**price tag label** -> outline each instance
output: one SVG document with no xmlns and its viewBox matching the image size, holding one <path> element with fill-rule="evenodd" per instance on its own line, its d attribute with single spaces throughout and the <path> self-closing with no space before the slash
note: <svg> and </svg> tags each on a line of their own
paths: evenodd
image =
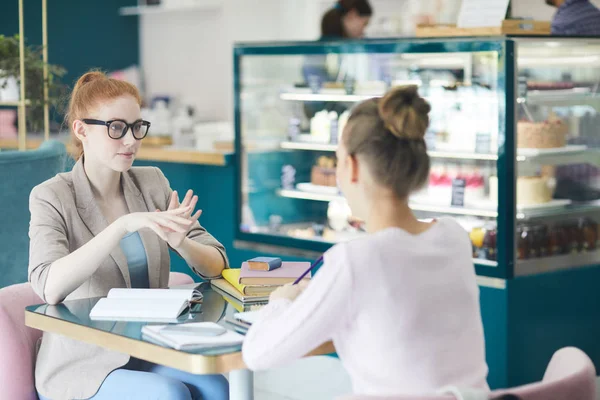
<svg viewBox="0 0 600 400">
<path fill-rule="evenodd" d="M 454 179 L 452 183 L 452 194 L 451 205 L 455 207 L 464 207 L 464 199 L 466 184 L 466 179 Z"/>
<path fill-rule="evenodd" d="M 476 135 L 475 152 L 478 153 L 482 154 L 486 154 L 490 153 L 491 139 L 491 135 L 486 133 L 477 133 Z"/>
</svg>

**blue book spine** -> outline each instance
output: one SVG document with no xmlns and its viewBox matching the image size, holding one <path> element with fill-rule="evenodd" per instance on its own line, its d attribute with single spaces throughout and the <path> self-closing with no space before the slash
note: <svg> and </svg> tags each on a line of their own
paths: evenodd
<svg viewBox="0 0 600 400">
<path fill-rule="evenodd" d="M 252 259 L 248 260 L 248 265 L 250 270 L 271 271 L 278 268 L 282 267 L 282 260 L 277 257 L 257 257 Z"/>
</svg>

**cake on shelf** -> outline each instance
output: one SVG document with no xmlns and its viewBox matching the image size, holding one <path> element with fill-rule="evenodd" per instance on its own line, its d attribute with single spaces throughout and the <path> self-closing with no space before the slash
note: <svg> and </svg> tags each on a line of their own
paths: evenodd
<svg viewBox="0 0 600 400">
<path fill-rule="evenodd" d="M 567 125 L 557 117 L 552 116 L 547 120 L 542 122 L 518 121 L 517 126 L 517 148 L 533 148 L 538 149 L 559 148 L 565 146 L 568 129 Z"/>
<path fill-rule="evenodd" d="M 517 180 L 516 197 L 517 195 L 517 205 L 522 206 L 528 206 L 548 203 L 552 200 L 553 194 L 553 190 L 552 179 L 545 177 L 532 176 L 528 177 L 519 177 Z"/>
<path fill-rule="evenodd" d="M 454 179 L 465 179 L 465 202 L 476 202 L 485 199 L 485 179 L 481 172 L 478 168 L 470 166 L 463 166 L 459 169 L 456 165 L 432 164 L 429 180 L 429 184 L 426 191 L 419 194 L 426 196 L 436 202 L 450 203 L 452 196 L 452 184 Z"/>
<path fill-rule="evenodd" d="M 337 186 L 336 177 L 335 158 L 331 157 L 322 156 L 318 158 L 316 165 L 313 166 L 311 172 L 311 183 L 315 185 L 324 186 L 335 187 Z"/>
<path fill-rule="evenodd" d="M 527 81 L 527 89 L 530 90 L 564 90 L 573 89 L 576 85 L 572 82 L 564 82 L 542 81 L 533 81 L 529 80 L 531 81 Z"/>
</svg>

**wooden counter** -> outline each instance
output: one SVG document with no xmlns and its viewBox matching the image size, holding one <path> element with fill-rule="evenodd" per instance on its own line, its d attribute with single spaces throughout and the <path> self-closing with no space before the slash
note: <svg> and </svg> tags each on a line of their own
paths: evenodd
<svg viewBox="0 0 600 400">
<path fill-rule="evenodd" d="M 232 157 L 232 153 L 220 152 L 216 151 L 212 152 L 204 152 L 191 149 L 168 147 L 155 147 L 142 145 L 135 159 L 140 160 L 192 164 L 207 165 L 224 166 L 228 165 Z M 18 139 L 0 139 L 0 149 L 18 149 Z M 26 145 L 27 149 L 35 149 L 44 141 L 41 139 L 28 138 Z M 71 146 L 67 143 L 67 149 L 69 150 Z"/>
</svg>

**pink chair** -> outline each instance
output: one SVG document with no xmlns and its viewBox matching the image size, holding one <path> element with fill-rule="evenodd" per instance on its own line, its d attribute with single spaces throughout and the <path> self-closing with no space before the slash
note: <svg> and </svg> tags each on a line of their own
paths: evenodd
<svg viewBox="0 0 600 400">
<path fill-rule="evenodd" d="M 596 373 L 593 363 L 583 351 L 573 347 L 566 347 L 555 352 L 547 368 L 542 381 L 509 389 L 498 390 L 491 393 L 488 399 L 499 399 L 504 395 L 511 394 L 516 396 L 521 400 L 596 400 Z M 406 396 L 384 397 L 354 396 L 344 396 L 337 400 L 456 400 L 454 396 Z"/>
<path fill-rule="evenodd" d="M 29 283 L 23 283 L 0 288 L 0 400 L 38 400 L 34 385 L 34 371 L 36 344 L 41 335 L 41 331 L 26 327 L 24 320 L 24 310 L 27 306 L 44 303 L 34 292 Z M 169 278 L 169 286 L 190 284 L 194 282 L 190 276 L 183 273 L 171 272 Z"/>
<path fill-rule="evenodd" d="M 22 283 L 13 285 L 0 289 L 0 389 L 0 400 L 18 399 L 29 400 L 38 399 L 34 386 L 34 367 L 36 343 L 41 336 L 41 331 L 26 327 L 24 321 L 24 309 L 28 306 L 43 303 L 41 299 L 35 294 L 29 283 Z"/>
<path fill-rule="evenodd" d="M 455 396 L 451 395 L 440 395 L 418 396 L 405 396 L 381 397 L 373 396 L 349 395 L 347 396 L 339 397 L 335 400 L 457 400 Z"/>
<path fill-rule="evenodd" d="M 582 351 L 573 347 L 566 347 L 555 352 L 546 370 L 542 381 L 506 390 L 495 391 L 492 398 L 509 393 L 517 396 L 523 400 L 596 400 L 596 372 L 593 364 L 589 357 Z"/>
<path fill-rule="evenodd" d="M 335 400 L 457 400 L 455 396 L 449 395 L 441 395 L 419 396 L 402 396 L 386 397 L 364 396 L 357 395 L 355 396 L 347 396 L 339 397 Z"/>
</svg>

